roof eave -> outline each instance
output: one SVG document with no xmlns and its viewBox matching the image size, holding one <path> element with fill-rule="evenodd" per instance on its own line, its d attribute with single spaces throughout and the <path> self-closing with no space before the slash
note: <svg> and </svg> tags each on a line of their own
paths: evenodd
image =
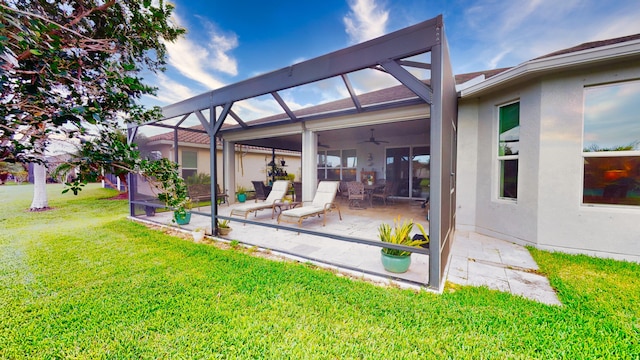
<svg viewBox="0 0 640 360">
<path fill-rule="evenodd" d="M 527 61 L 513 68 L 492 77 L 478 84 L 462 90 L 459 94 L 461 98 L 473 98 L 494 90 L 507 84 L 525 80 L 530 77 L 544 74 L 579 66 L 595 64 L 601 62 L 620 61 L 635 57 L 640 57 L 640 40 L 628 41 L 630 42 L 621 43 L 564 54 L 551 57 Z"/>
</svg>

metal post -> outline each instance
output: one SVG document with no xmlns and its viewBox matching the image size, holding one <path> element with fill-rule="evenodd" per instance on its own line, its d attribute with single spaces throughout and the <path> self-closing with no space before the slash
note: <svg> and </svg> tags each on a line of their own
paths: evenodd
<svg viewBox="0 0 640 360">
<path fill-rule="evenodd" d="M 217 189 L 216 185 L 218 180 L 217 175 L 217 146 L 215 126 L 216 118 L 215 107 L 211 106 L 209 109 L 210 116 L 209 117 L 209 129 L 208 133 L 210 138 L 210 154 L 211 184 L 211 192 L 212 196 L 211 207 L 211 227 L 213 235 L 218 235 L 216 223 L 217 224 L 218 207 L 217 200 Z"/>
</svg>

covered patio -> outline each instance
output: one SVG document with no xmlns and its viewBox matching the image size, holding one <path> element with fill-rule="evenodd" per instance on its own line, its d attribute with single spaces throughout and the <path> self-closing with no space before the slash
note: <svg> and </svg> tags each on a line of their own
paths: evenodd
<svg viewBox="0 0 640 360">
<path fill-rule="evenodd" d="M 173 145 L 165 149 L 141 148 L 147 156 L 166 156 L 180 164 L 183 174 L 203 174 L 210 177 L 211 194 L 216 193 L 216 184 L 227 190 L 231 204 L 221 206 L 212 200 L 210 207 L 196 209 L 194 218 L 203 219 L 215 233 L 217 219 L 229 219 L 236 224 L 231 237 L 245 243 L 260 246 L 259 241 L 279 238 L 282 252 L 355 270 L 387 276 L 379 263 L 379 256 L 353 262 L 353 253 L 360 253 L 363 246 L 378 254 L 383 244 L 378 240 L 377 228 L 380 223 L 392 223 L 397 216 L 422 223 L 429 232 L 430 249 L 413 249 L 414 263 L 406 277 L 412 282 L 438 290 L 443 286 L 443 277 L 453 237 L 455 214 L 455 177 L 457 97 L 441 15 L 438 17 L 366 42 L 209 92 L 164 108 L 163 119 L 130 128 L 129 141 L 139 143 L 159 133 L 173 132 Z M 301 183 L 302 201 L 313 199 L 319 181 L 362 181 L 371 175 L 377 183 L 393 183 L 392 204 L 377 204 L 364 210 L 349 210 L 344 200 L 338 200 L 345 219 L 341 222 L 336 214 L 330 214 L 325 227 L 314 218 L 306 219 L 301 227 L 279 224 L 266 213 L 246 219 L 229 216 L 239 178 L 243 176 L 242 157 L 237 151 L 239 145 L 300 152 L 301 167 L 287 170 Z M 131 216 L 144 217 L 142 210 L 150 198 L 148 186 L 134 176 L 131 180 Z M 275 181 L 277 161 L 274 150 L 272 160 L 263 171 Z M 188 142 L 184 134 L 210 138 L 206 145 Z M 336 242 L 346 243 L 354 249 L 336 252 L 332 245 Z M 301 243 L 292 240 L 303 236 L 314 238 Z M 167 223 L 162 214 L 157 214 L 154 221 Z M 263 239 L 254 239 L 257 226 Z M 430 209 L 421 207 L 429 199 Z M 222 143 L 222 157 L 216 156 Z"/>
</svg>

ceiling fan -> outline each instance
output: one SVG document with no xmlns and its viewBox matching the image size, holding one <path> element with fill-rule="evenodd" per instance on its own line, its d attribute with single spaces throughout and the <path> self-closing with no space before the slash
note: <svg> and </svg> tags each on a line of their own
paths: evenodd
<svg viewBox="0 0 640 360">
<path fill-rule="evenodd" d="M 325 144 L 322 144 L 319 139 L 320 137 L 320 135 L 318 135 L 318 141 L 317 146 L 319 147 L 326 148 L 330 148 L 330 146 Z"/>
<path fill-rule="evenodd" d="M 367 140 L 359 142 L 362 143 L 373 143 L 377 145 L 379 145 L 382 143 L 389 143 L 388 141 L 380 140 L 376 140 L 374 136 L 374 130 L 372 127 L 371 132 L 371 137 Z"/>
</svg>

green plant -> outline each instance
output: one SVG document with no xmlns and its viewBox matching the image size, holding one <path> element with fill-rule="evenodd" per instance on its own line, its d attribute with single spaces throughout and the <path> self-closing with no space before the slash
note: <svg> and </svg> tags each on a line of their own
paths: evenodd
<svg viewBox="0 0 640 360">
<path fill-rule="evenodd" d="M 218 220 L 218 227 L 221 228 L 230 228 L 229 222 L 230 221 L 225 219 L 222 219 Z"/>
<path fill-rule="evenodd" d="M 236 193 L 237 195 L 246 194 L 247 189 L 241 185 L 237 187 Z"/>
<path fill-rule="evenodd" d="M 400 224 L 400 215 L 394 221 L 394 225 L 393 229 L 389 224 L 384 223 L 379 226 L 378 231 L 379 237 L 382 242 L 401 245 L 417 247 L 430 241 L 422 225 L 418 223 L 414 223 L 412 219 L 406 220 Z M 383 248 L 383 253 L 390 255 L 403 256 L 412 254 L 410 251 L 387 248 Z M 416 225 L 426 240 L 413 240 L 411 237 L 411 232 L 414 225 Z"/>
<path fill-rule="evenodd" d="M 155 187 L 161 191 L 158 195 L 159 200 L 163 201 L 167 207 L 172 208 L 178 216 L 185 216 L 188 209 L 191 209 L 191 201 L 188 195 L 187 187 L 183 179 L 178 172 L 178 164 L 164 158 L 157 160 L 142 160 L 141 167 L 143 176 L 150 180 Z"/>
</svg>

